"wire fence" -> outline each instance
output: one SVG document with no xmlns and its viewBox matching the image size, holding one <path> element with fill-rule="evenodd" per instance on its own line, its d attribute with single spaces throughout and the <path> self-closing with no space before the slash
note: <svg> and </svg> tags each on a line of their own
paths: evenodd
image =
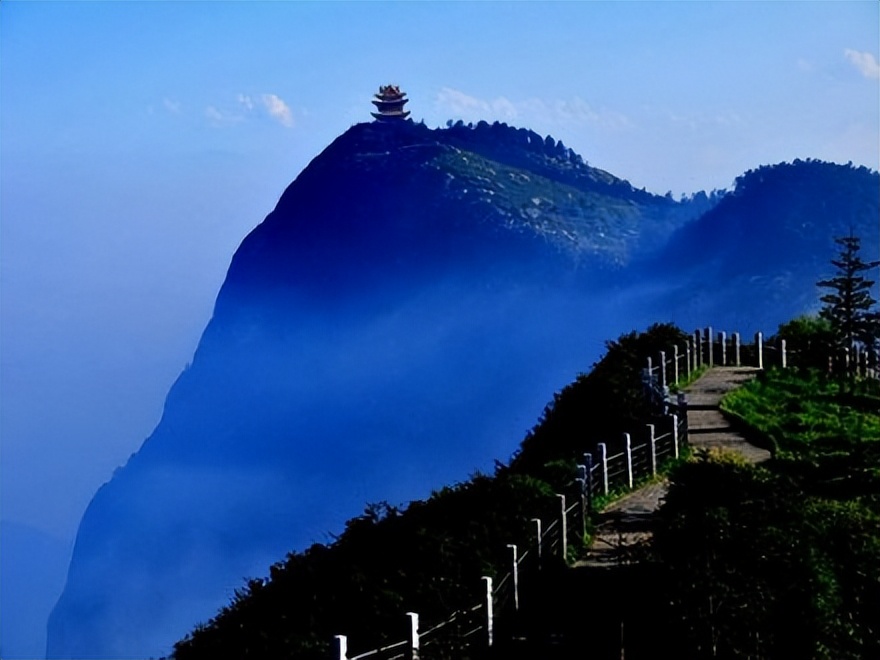
<svg viewBox="0 0 880 660">
<path fill-rule="evenodd" d="M 454 611 L 445 619 L 420 630 L 418 614 L 410 612 L 410 632 L 407 638 L 350 656 L 346 637 L 337 634 L 335 658 L 339 660 L 372 660 L 468 658 L 493 646 L 499 633 L 510 634 L 520 603 L 519 581 L 522 575 L 534 575 L 549 558 L 567 561 L 570 534 L 583 535 L 596 497 L 632 488 L 641 480 L 657 474 L 665 463 L 679 457 L 688 440 L 688 404 L 684 394 L 671 395 L 671 387 L 690 380 L 700 367 L 739 366 L 763 369 L 773 366 L 788 367 L 799 362 L 798 352 L 789 350 L 784 339 L 765 340 L 762 333 L 756 333 L 753 343 L 742 343 L 739 333 L 714 332 L 711 327 L 694 332 L 685 343 L 648 359 L 643 374 L 646 396 L 657 412 L 655 423 L 645 425 L 635 445 L 628 433 L 615 445 L 622 449 L 609 456 L 607 443 L 597 442 L 595 451 L 586 452 L 566 493 L 557 495 L 559 501 L 557 514 L 548 521 L 534 518 L 535 534 L 527 549 L 510 543 L 510 568 L 495 581 L 490 575 L 482 577 L 487 589 L 483 601 L 465 609 Z M 877 378 L 878 371 L 866 351 L 829 359 L 829 369 L 841 364 L 855 368 L 861 375 Z"/>
<path fill-rule="evenodd" d="M 789 346 L 786 339 L 778 336 L 766 337 L 763 332 L 756 332 L 750 343 L 743 341 L 738 332 L 714 331 L 712 327 L 695 330 L 686 342 L 647 360 L 646 377 L 662 396 L 664 387 L 689 377 L 692 372 L 703 366 L 739 366 L 763 369 L 774 367 L 782 368 L 808 366 L 826 368 L 831 373 L 846 373 L 865 378 L 880 378 L 878 351 L 856 342 L 849 348 L 832 348 L 825 345 L 815 345 L 809 341 L 801 342 L 797 347 Z"/>
<path fill-rule="evenodd" d="M 604 446 L 601 442 L 595 456 L 592 452 L 584 453 L 585 464 L 580 465 L 566 492 L 558 495 L 557 514 L 548 521 L 536 518 L 534 535 L 527 548 L 508 543 L 511 554 L 509 569 L 495 581 L 489 576 L 483 576 L 488 591 L 484 600 L 467 609 L 454 611 L 445 619 L 420 630 L 417 613 L 407 613 L 411 620 L 411 631 L 408 638 L 353 655 L 348 654 L 347 637 L 337 636 L 335 657 L 339 660 L 394 660 L 402 658 L 418 658 L 425 660 L 444 658 L 466 658 L 491 647 L 499 634 L 510 635 L 520 606 L 520 581 L 524 575 L 533 577 L 547 560 L 566 562 L 572 540 L 586 532 L 593 497 L 629 486 L 632 482 L 655 473 L 664 460 L 676 457 L 685 438 L 681 434 L 683 427 L 677 415 L 669 415 L 669 431 L 655 437 L 652 424 L 646 431 L 647 441 L 610 456 L 603 456 Z"/>
</svg>

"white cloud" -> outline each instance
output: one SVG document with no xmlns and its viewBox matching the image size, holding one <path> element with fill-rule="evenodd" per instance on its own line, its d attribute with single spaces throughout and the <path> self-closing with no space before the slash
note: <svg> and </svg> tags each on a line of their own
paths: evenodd
<svg viewBox="0 0 880 660">
<path fill-rule="evenodd" d="M 221 110 L 212 105 L 206 108 L 205 115 L 211 123 L 216 126 L 221 126 L 234 124 L 243 121 L 244 117 L 240 115 Z"/>
<path fill-rule="evenodd" d="M 285 101 L 275 94 L 268 93 L 255 97 L 240 92 L 236 97 L 236 104 L 229 109 L 225 108 L 219 108 L 213 105 L 206 107 L 205 116 L 214 126 L 226 126 L 246 121 L 255 111 L 262 109 L 272 118 L 287 128 L 295 125 L 292 111 Z"/>
<path fill-rule="evenodd" d="M 464 119 L 486 118 L 486 116 L 492 114 L 492 108 L 489 102 L 466 94 L 458 90 L 444 87 L 440 91 L 437 96 L 437 103 L 454 114 Z M 511 103 L 503 98 L 498 101 L 506 110 L 516 112 Z"/>
<path fill-rule="evenodd" d="M 208 106 L 205 111 L 205 114 L 208 119 L 215 122 L 219 122 L 223 120 L 223 115 L 216 107 L 212 106 Z"/>
<path fill-rule="evenodd" d="M 238 102 L 243 106 L 249 111 L 253 109 L 254 105 L 253 101 L 250 96 L 243 94 L 239 94 L 237 97 Z"/>
<path fill-rule="evenodd" d="M 293 115 L 290 108 L 281 98 L 274 94 L 262 94 L 261 101 L 267 112 L 271 116 L 285 127 L 292 127 L 294 124 Z"/>
<path fill-rule="evenodd" d="M 167 98 L 163 98 L 163 105 L 167 111 L 173 114 L 179 114 L 181 110 L 181 102 L 177 101 Z"/>
<path fill-rule="evenodd" d="M 581 98 L 548 100 L 537 98 L 518 100 L 511 100 L 503 96 L 491 100 L 481 99 L 452 88 L 443 87 L 437 95 L 435 101 L 438 111 L 465 121 L 514 121 L 521 124 L 552 127 L 594 125 L 616 129 L 630 127 L 630 121 L 624 114 L 607 111 L 597 111 Z"/>
<path fill-rule="evenodd" d="M 844 55 L 863 76 L 870 79 L 876 79 L 880 80 L 880 64 L 872 53 L 862 52 L 851 49 L 845 49 Z"/>
</svg>

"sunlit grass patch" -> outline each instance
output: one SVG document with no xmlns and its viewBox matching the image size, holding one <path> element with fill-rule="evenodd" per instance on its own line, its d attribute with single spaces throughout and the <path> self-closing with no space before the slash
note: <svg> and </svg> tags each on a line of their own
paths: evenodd
<svg viewBox="0 0 880 660">
<path fill-rule="evenodd" d="M 774 441 L 781 452 L 808 451 L 815 443 L 844 445 L 880 440 L 880 398 L 875 397 L 876 383 L 862 382 L 842 387 L 840 382 L 815 371 L 794 373 L 781 370 L 771 370 L 726 396 L 721 403 L 722 410 L 737 417 L 746 424 Z"/>
</svg>

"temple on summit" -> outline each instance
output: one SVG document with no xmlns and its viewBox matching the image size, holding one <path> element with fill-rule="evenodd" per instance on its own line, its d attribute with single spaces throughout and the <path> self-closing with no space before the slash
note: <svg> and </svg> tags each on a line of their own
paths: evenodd
<svg viewBox="0 0 880 660">
<path fill-rule="evenodd" d="M 372 116 L 379 121 L 394 121 L 407 119 L 411 112 L 404 110 L 404 106 L 408 101 L 405 93 L 400 90 L 399 86 L 395 85 L 384 85 L 379 87 L 379 91 L 371 102 L 377 107 L 377 112 L 371 112 Z"/>
</svg>

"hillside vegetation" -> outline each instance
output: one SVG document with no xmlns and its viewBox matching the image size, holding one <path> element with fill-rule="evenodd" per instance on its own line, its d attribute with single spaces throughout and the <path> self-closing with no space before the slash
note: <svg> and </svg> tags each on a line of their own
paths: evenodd
<svg viewBox="0 0 880 660">
<path fill-rule="evenodd" d="M 772 371 L 727 396 L 722 407 L 741 421 L 754 437 L 775 447 L 775 458 L 757 468 L 729 455 L 704 455 L 674 471 L 652 550 L 669 607 L 670 645 L 684 657 L 753 658 L 880 658 L 880 386 L 877 381 L 861 381 L 854 390 L 842 391 L 839 381 L 815 370 Z"/>
<path fill-rule="evenodd" d="M 733 455 L 706 453 L 674 468 L 653 541 L 637 571 L 638 593 L 648 602 L 669 604 L 656 613 L 633 603 L 633 610 L 657 618 L 648 625 L 659 647 L 691 658 L 866 658 L 880 653 L 876 612 L 880 612 L 880 383 L 864 379 L 842 389 L 838 380 L 813 369 L 769 371 L 727 397 L 722 405 L 759 442 L 774 447 L 774 459 L 756 467 Z M 531 517 L 547 517 L 556 504 L 554 495 L 570 481 L 576 459 L 596 440 L 606 439 L 651 417 L 652 410 L 641 407 L 640 366 L 657 346 L 683 335 L 671 325 L 656 325 L 644 333 L 630 333 L 609 344 L 605 357 L 556 396 L 508 466 L 499 463 L 494 475 L 479 475 L 404 507 L 373 503 L 331 544 L 314 546 L 272 566 L 268 578 L 249 580 L 219 614 L 175 645 L 175 659 L 218 657 L 326 657 L 334 634 L 345 634 L 358 641 L 354 653 L 405 637 L 403 611 L 418 611 L 425 622 L 442 620 L 453 610 L 470 607 L 481 599 L 481 575 L 502 575 L 508 559 L 506 543 L 528 544 Z M 605 422 L 590 436 L 590 421 L 602 410 Z"/>
<path fill-rule="evenodd" d="M 675 232 L 652 265 L 654 278 L 678 284 L 671 292 L 658 296 L 653 304 L 658 314 L 687 300 L 718 324 L 740 329 L 765 330 L 817 308 L 816 281 L 829 271 L 828 258 L 836 249 L 835 238 L 852 234 L 861 237 L 866 260 L 880 253 L 880 233 L 876 227 L 880 211 L 880 174 L 867 168 L 808 159 L 758 167 L 737 177 L 734 189 L 703 215 Z"/>
<path fill-rule="evenodd" d="M 871 276 L 880 261 L 865 261 L 860 257 L 861 239 L 851 234 L 835 238 L 839 251 L 831 263 L 837 272 L 816 284 L 830 293 L 819 298 L 824 305 L 816 317 L 803 316 L 780 326 L 779 336 L 791 341 L 797 367 L 766 372 L 722 399 L 722 410 L 739 423 L 754 443 L 771 448 L 772 459 L 756 467 L 736 456 L 707 454 L 674 470 L 653 542 L 653 556 L 669 618 L 670 647 L 683 657 L 856 659 L 880 657 L 880 383 L 875 374 L 880 347 L 880 321 Z"/>
<path fill-rule="evenodd" d="M 865 251 L 876 255 L 878 173 L 813 161 L 772 166 L 745 175 L 730 195 L 698 193 L 682 200 L 648 193 L 590 164 L 552 137 L 496 123 L 435 129 L 413 122 L 355 124 L 332 142 L 288 185 L 278 202 L 238 247 L 191 363 L 170 388 L 159 423 L 137 452 L 94 495 L 80 524 L 65 587 L 49 619 L 47 651 L 51 657 L 148 657 L 167 653 L 170 643 L 213 614 L 245 576 L 261 574 L 293 548 L 312 571 L 322 550 L 308 547 L 362 512 L 365 502 L 429 499 L 431 489 L 462 480 L 473 468 L 492 473 L 491 457 L 508 456 L 551 390 L 596 358 L 601 340 L 658 318 L 689 324 L 706 321 L 747 334 L 811 310 L 839 222 L 865 236 Z M 509 467 L 511 475 L 553 484 L 597 440 L 612 444 L 640 412 L 611 382 L 602 386 L 598 371 L 562 392 Z M 321 644 L 339 631 L 338 606 L 354 597 L 321 595 L 331 603 L 314 615 L 327 624 L 277 623 L 287 636 L 310 635 Z M 265 632 L 272 650 L 293 648 L 265 630 L 272 617 L 257 614 L 264 627 L 243 627 L 240 648 L 259 648 Z M 645 339 L 621 341 L 621 354 L 638 354 Z M 380 505 L 366 519 L 395 521 L 398 516 Z M 290 601 L 289 620 L 313 610 Z M 405 607 L 427 610 L 393 587 Z M 370 635 L 381 627 L 368 620 L 355 622 Z M 668 248 L 661 262 L 646 261 Z"/>
<path fill-rule="evenodd" d="M 670 325 L 655 325 L 643 333 L 632 332 L 607 345 L 607 353 L 591 370 L 556 395 L 510 465 L 498 464 L 494 475 L 475 475 L 469 481 L 439 490 L 428 499 L 400 507 L 383 502 L 368 506 L 363 515 L 350 521 L 335 542 L 292 553 L 271 567 L 268 578 L 249 580 L 215 618 L 175 645 L 175 659 L 222 657 L 326 658 L 334 634 L 347 634 L 357 643 L 356 652 L 404 638 L 403 612 L 418 611 L 423 621 L 443 620 L 450 612 L 480 602 L 481 575 L 499 576 L 505 572 L 509 554 L 506 543 L 528 544 L 533 535 L 531 517 L 549 518 L 559 505 L 554 494 L 567 486 L 575 475 L 575 461 L 596 442 L 615 438 L 634 424 L 650 421 L 653 411 L 643 405 L 629 405 L 643 398 L 640 371 L 647 357 L 672 340 L 684 341 L 684 333 Z M 602 425 L 590 427 L 588 421 L 602 418 Z"/>
</svg>

